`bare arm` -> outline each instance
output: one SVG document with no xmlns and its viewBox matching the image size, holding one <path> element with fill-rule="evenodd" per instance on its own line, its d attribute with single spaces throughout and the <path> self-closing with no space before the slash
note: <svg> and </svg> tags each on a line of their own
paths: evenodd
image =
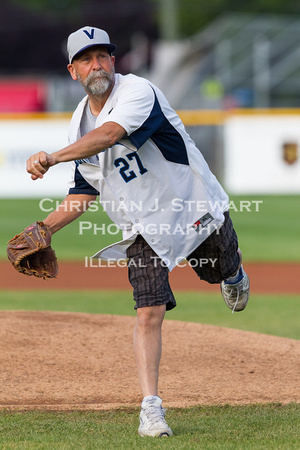
<svg viewBox="0 0 300 450">
<path fill-rule="evenodd" d="M 50 232 L 53 234 L 82 215 L 95 200 L 96 196 L 92 195 L 80 194 L 72 194 L 67 196 L 56 210 L 52 212 L 43 220 L 44 224 L 48 227 Z"/>
<path fill-rule="evenodd" d="M 40 152 L 33 155 L 27 160 L 27 172 L 31 174 L 31 178 L 35 180 L 43 177 L 50 167 L 59 163 L 64 162 L 87 158 L 97 154 L 107 149 L 112 146 L 126 134 L 125 130 L 121 126 L 114 122 L 108 122 L 91 131 L 74 143 L 58 151 L 48 155 L 46 152 Z"/>
</svg>

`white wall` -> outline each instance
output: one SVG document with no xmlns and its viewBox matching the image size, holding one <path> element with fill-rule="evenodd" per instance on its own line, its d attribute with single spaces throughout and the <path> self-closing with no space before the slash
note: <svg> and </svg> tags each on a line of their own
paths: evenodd
<svg viewBox="0 0 300 450">
<path fill-rule="evenodd" d="M 300 193 L 300 115 L 292 114 L 269 114 L 253 115 L 234 115 L 226 119 L 224 126 L 224 148 L 225 152 L 224 185 L 227 191 L 234 194 L 246 193 L 285 194 Z M 285 162 L 283 148 L 284 144 L 291 142 L 298 146 L 298 160 L 292 164 Z"/>
<path fill-rule="evenodd" d="M 277 193 L 281 194 L 300 193 L 300 114 L 256 114 L 236 114 L 228 116 L 224 122 L 224 174 L 223 183 L 226 190 L 233 194 L 262 193 L 270 194 Z M 48 118 L 28 119 L 0 120 L 0 197 L 4 198 L 13 197 L 64 197 L 67 192 L 67 184 L 70 174 L 68 163 L 58 165 L 50 169 L 43 180 L 32 181 L 26 170 L 26 161 L 29 156 L 39 151 L 53 152 L 67 145 L 67 138 L 70 116 L 65 115 L 61 118 Z M 285 162 L 283 156 L 283 145 L 288 142 L 295 142 L 299 148 L 297 161 L 292 165 Z"/>
<path fill-rule="evenodd" d="M 26 171 L 26 161 L 28 157 L 35 153 L 40 151 L 53 152 L 67 145 L 68 128 L 70 119 L 38 119 L 0 120 L 0 197 L 4 198 L 11 197 L 34 197 L 53 196 L 64 197 L 67 191 L 67 183 L 70 173 L 68 163 L 61 164 L 50 169 L 42 180 L 32 181 L 29 174 Z"/>
</svg>

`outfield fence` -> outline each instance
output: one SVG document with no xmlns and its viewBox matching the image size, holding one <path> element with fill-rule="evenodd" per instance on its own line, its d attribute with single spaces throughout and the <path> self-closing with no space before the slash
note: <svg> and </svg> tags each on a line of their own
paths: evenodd
<svg viewBox="0 0 300 450">
<path fill-rule="evenodd" d="M 188 131 L 207 161 L 213 172 L 222 183 L 228 192 L 234 194 L 300 194 L 300 164 L 299 157 L 300 135 L 300 109 L 294 109 L 247 109 L 238 110 L 179 110 L 178 112 Z M 64 196 L 70 173 L 67 164 L 62 164 L 52 168 L 44 179 L 33 182 L 25 171 L 26 159 L 32 154 L 43 150 L 50 153 L 66 146 L 71 113 L 6 113 L 0 115 L 0 131 L 1 135 L 0 150 L 0 197 L 40 197 L 44 195 Z"/>
</svg>

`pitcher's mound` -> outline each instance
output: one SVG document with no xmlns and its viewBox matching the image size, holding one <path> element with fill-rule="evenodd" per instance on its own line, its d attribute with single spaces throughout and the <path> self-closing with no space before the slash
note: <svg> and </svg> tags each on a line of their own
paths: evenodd
<svg viewBox="0 0 300 450">
<path fill-rule="evenodd" d="M 50 312 L 2 311 L 0 315 L 1 323 L 0 331 L 1 353 L 0 378 L 0 407 L 11 409 L 44 409 L 63 410 L 86 409 L 106 409 L 139 406 L 142 399 L 140 392 L 132 348 L 132 337 L 135 318 L 121 316 Z M 163 354 L 161 363 L 159 392 L 166 407 L 185 407 L 200 404 L 246 404 L 274 402 L 300 402 L 300 341 L 212 326 L 166 320 L 163 326 Z"/>
</svg>

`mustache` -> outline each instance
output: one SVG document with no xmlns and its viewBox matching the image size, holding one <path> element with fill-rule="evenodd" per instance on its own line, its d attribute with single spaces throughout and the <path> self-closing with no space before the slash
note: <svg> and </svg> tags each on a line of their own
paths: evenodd
<svg viewBox="0 0 300 450">
<path fill-rule="evenodd" d="M 95 71 L 93 71 L 87 76 L 84 81 L 78 73 L 77 74 L 78 80 L 81 84 L 88 94 L 92 95 L 103 94 L 113 85 L 115 72 L 112 67 L 111 74 L 103 69 L 99 69 Z"/>
<path fill-rule="evenodd" d="M 104 70 L 102 69 L 97 71 L 96 71 L 89 74 L 86 79 L 86 83 L 90 83 L 98 79 L 110 79 L 110 74 Z"/>
</svg>

